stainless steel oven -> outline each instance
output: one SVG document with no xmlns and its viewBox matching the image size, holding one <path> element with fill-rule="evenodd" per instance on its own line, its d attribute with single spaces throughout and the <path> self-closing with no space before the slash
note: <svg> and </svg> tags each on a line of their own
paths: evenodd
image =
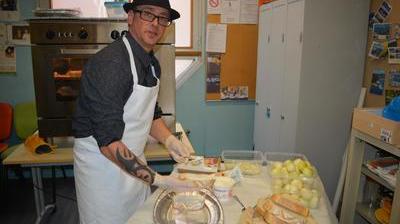
<svg viewBox="0 0 400 224">
<path fill-rule="evenodd" d="M 127 20 L 82 19 L 33 19 L 29 21 L 31 32 L 32 52 L 34 83 L 37 108 L 39 134 L 43 137 L 48 137 L 71 136 L 71 120 L 74 112 L 76 99 L 79 93 L 80 81 L 82 70 L 89 57 L 97 52 L 122 35 L 127 31 Z M 161 86 L 159 97 L 159 103 L 165 114 L 172 115 L 164 118 L 170 128 L 174 130 L 175 126 L 175 80 L 174 63 L 175 59 L 174 46 L 174 34 L 173 29 L 167 30 L 165 38 L 161 41 L 157 47 L 156 55 L 160 61 L 162 72 Z"/>
</svg>

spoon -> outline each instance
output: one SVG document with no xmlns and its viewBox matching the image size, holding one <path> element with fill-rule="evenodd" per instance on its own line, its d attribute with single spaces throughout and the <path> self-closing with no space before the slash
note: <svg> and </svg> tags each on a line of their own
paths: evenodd
<svg viewBox="0 0 400 224">
<path fill-rule="evenodd" d="M 240 200 L 237 196 L 238 195 L 233 195 L 233 198 L 241 205 L 242 209 L 243 212 L 245 209 L 246 209 L 242 202 Z"/>
</svg>

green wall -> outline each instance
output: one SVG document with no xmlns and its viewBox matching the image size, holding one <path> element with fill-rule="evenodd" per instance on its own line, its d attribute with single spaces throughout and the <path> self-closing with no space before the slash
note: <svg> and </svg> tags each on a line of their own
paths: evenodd
<svg viewBox="0 0 400 224">
<path fill-rule="evenodd" d="M 186 81 L 184 85 L 177 91 L 177 121 L 181 123 L 185 129 L 190 129 L 190 140 L 197 153 L 209 156 L 216 155 L 220 155 L 221 150 L 225 149 L 246 150 L 252 149 L 253 139 L 254 106 L 254 102 L 242 101 L 234 102 L 230 101 L 216 102 L 205 102 L 205 66 L 202 66 L 190 79 Z"/>
</svg>

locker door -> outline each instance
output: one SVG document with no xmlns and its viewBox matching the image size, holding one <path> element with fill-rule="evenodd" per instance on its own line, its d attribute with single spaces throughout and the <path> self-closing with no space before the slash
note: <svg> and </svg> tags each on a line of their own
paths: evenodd
<svg viewBox="0 0 400 224">
<path fill-rule="evenodd" d="M 265 136 L 267 126 L 266 125 L 266 98 L 265 100 L 266 92 L 265 84 L 266 82 L 266 65 L 269 63 L 271 56 L 269 38 L 270 38 L 272 19 L 272 4 L 267 4 L 260 7 L 259 19 L 258 54 L 257 71 L 256 94 L 256 98 L 254 128 L 254 146 L 255 150 L 264 151 L 266 147 Z"/>
<path fill-rule="evenodd" d="M 304 10 L 305 0 L 289 0 L 288 3 L 286 37 L 285 72 L 282 91 L 282 106 L 280 142 L 280 151 L 293 152 L 295 151 L 296 144 L 297 118 L 299 98 L 300 77 L 301 71 L 302 38 Z"/>
<path fill-rule="evenodd" d="M 285 53 L 284 49 L 285 43 L 284 38 L 284 34 L 286 26 L 286 17 L 287 9 L 286 0 L 279 0 L 272 3 L 273 7 L 272 25 L 270 39 L 270 57 L 267 58 L 266 78 L 265 85 L 266 91 L 265 95 L 266 101 L 266 110 L 269 111 L 269 115 L 266 120 L 266 131 L 265 135 L 266 147 L 267 151 L 275 151 L 279 150 L 279 143 L 280 125 L 281 121 L 280 117 L 281 113 L 281 104 L 282 100 L 281 95 L 281 89 L 283 85 L 283 80 Z"/>
</svg>

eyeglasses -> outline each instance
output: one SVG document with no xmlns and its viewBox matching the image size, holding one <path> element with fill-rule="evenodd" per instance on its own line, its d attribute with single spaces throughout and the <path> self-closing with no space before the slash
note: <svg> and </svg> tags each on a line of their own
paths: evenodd
<svg viewBox="0 0 400 224">
<path fill-rule="evenodd" d="M 157 20 L 158 24 L 162 26 L 167 27 L 172 23 L 171 19 L 166 17 L 160 16 L 158 16 L 148 11 L 142 10 L 132 10 L 140 13 L 140 18 L 146 21 L 151 22 L 153 22 L 157 17 Z"/>
</svg>

